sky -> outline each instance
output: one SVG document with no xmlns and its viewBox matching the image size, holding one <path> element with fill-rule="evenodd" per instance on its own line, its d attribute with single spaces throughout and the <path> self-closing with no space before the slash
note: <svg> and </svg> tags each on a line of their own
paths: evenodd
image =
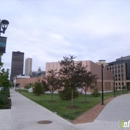
<svg viewBox="0 0 130 130">
<path fill-rule="evenodd" d="M 3 54 L 2 60 L 4 63 L 4 69 L 11 69 L 12 51 L 19 51 L 24 52 L 24 60 L 27 58 L 33 58 L 32 70 L 36 71 L 40 66 L 41 70 L 45 70 L 46 62 L 57 62 L 63 59 L 63 56 L 67 56 L 72 55 L 76 56 L 76 60 L 90 60 L 94 62 L 97 62 L 102 59 L 106 60 L 106 62 L 110 62 L 114 61 L 118 58 L 130 55 L 130 0 L 0 0 L 0 18 L 1 20 L 5 19 L 9 21 L 9 25 L 5 33 L 0 35 L 7 37 L 6 53 Z"/>
</svg>

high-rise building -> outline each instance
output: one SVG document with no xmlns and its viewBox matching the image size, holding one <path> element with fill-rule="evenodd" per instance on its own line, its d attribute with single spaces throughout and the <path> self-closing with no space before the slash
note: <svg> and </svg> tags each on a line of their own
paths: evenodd
<svg viewBox="0 0 130 130">
<path fill-rule="evenodd" d="M 26 76 L 30 76 L 32 73 L 32 58 L 27 58 L 25 61 L 25 74 Z"/>
<path fill-rule="evenodd" d="M 15 52 L 12 52 L 12 57 L 11 70 L 11 78 L 10 76 L 11 80 L 15 77 L 14 76 L 22 74 L 20 75 L 23 75 L 23 71 L 24 61 L 24 53 L 19 51 Z"/>
</svg>

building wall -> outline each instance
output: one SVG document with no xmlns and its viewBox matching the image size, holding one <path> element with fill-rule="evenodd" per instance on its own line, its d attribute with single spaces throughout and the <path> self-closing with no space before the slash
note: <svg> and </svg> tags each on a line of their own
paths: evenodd
<svg viewBox="0 0 130 130">
<path fill-rule="evenodd" d="M 102 83 L 101 78 L 101 66 L 94 63 L 95 62 L 89 61 L 81 61 L 83 66 L 87 66 L 87 70 L 92 72 L 92 73 L 97 75 L 98 76 L 97 85 L 98 89 L 101 90 L 101 81 Z M 113 78 L 113 74 L 111 72 L 104 68 L 103 70 L 104 84 L 104 90 L 113 90 L 114 84 L 113 86 L 114 81 Z M 59 70 L 60 68 L 60 64 L 57 62 L 49 62 L 47 63 L 46 64 L 46 74 L 47 76 L 47 72 L 51 69 L 55 69 Z M 78 62 L 80 61 L 75 61 Z"/>
<path fill-rule="evenodd" d="M 101 66 L 94 63 L 95 62 L 89 61 L 82 61 L 82 63 L 85 67 L 87 64 L 87 70 L 92 72 L 92 73 L 97 75 L 99 77 L 97 81 L 97 86 L 100 91 L 101 91 L 102 87 L 101 84 L 102 86 L 101 73 Z M 104 67 L 104 74 L 103 72 L 104 76 L 104 81 L 103 79 L 104 83 L 103 81 L 104 90 L 106 91 L 113 90 L 113 85 L 114 87 L 113 82 L 114 84 L 113 75 L 113 74 L 106 69 Z M 31 83 L 31 84 L 36 82 L 37 81 L 39 77 L 37 78 L 36 76 L 36 78 L 20 79 L 16 79 L 16 83 L 19 83 L 22 88 L 23 86 L 24 88 L 25 84 L 30 83 Z M 50 63 L 46 63 L 46 72 L 47 72 L 51 69 L 55 69 L 59 70 L 60 68 L 60 64 L 57 62 L 48 62 Z M 41 80 L 43 77 L 40 77 Z M 90 89 L 87 91 L 91 91 Z"/>
<path fill-rule="evenodd" d="M 37 81 L 38 81 L 39 78 L 40 80 L 44 77 L 36 77 L 34 78 L 17 78 L 16 80 L 16 84 L 19 84 L 20 88 L 21 86 L 23 89 L 26 84 L 31 84 L 29 83 L 33 84 Z"/>
<path fill-rule="evenodd" d="M 26 76 L 30 76 L 32 72 L 32 58 L 27 58 L 25 61 L 25 74 Z"/>
<path fill-rule="evenodd" d="M 126 76 L 126 64 L 125 63 L 122 63 L 113 65 L 107 67 L 108 70 L 114 74 L 115 84 L 116 89 L 122 89 L 123 86 L 126 86 L 126 81 L 127 83 Z"/>
<path fill-rule="evenodd" d="M 24 53 L 22 52 L 17 51 L 19 52 L 12 52 L 12 57 L 11 70 L 11 79 L 15 76 L 21 74 L 22 76 L 23 72 L 24 58 Z"/>
<path fill-rule="evenodd" d="M 115 61 L 108 63 L 107 69 L 113 73 L 115 78 L 115 85 L 117 89 L 122 89 L 123 86 L 126 86 L 129 91 L 130 89 L 130 56 L 124 56 L 126 57 L 122 57 L 115 60 L 117 61 Z"/>
</svg>

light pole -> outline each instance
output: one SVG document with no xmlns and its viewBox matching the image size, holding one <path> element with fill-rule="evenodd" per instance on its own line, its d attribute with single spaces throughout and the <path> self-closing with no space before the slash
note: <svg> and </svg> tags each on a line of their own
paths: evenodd
<svg viewBox="0 0 130 130">
<path fill-rule="evenodd" d="M 1 54 L 5 53 L 6 45 L 7 37 L 5 37 L 1 36 L 1 32 L 2 33 L 4 34 L 9 24 L 10 23 L 6 20 L 1 20 L 0 18 L 0 53 L 3 53 Z"/>
<path fill-rule="evenodd" d="M 101 105 L 104 105 L 104 94 L 103 81 L 103 65 L 105 62 L 105 60 L 99 60 L 99 62 L 101 65 L 101 73 L 102 85 L 102 101 Z"/>
<path fill-rule="evenodd" d="M 0 20 L 0 37 L 2 32 L 4 34 L 9 24 L 10 23 L 6 20 Z"/>
<path fill-rule="evenodd" d="M 115 76 L 113 76 L 114 80 L 114 97 L 116 97 L 115 90 L 116 92 L 115 85 Z"/>
</svg>

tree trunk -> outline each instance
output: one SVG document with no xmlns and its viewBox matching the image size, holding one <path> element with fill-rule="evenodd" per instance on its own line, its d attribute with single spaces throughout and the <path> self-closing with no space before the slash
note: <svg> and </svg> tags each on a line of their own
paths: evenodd
<svg viewBox="0 0 130 130">
<path fill-rule="evenodd" d="M 53 101 L 53 90 L 51 93 L 51 101 Z"/>
<path fill-rule="evenodd" d="M 85 103 L 86 101 L 86 86 L 85 88 Z"/>
<path fill-rule="evenodd" d="M 71 104 L 73 107 L 73 88 L 71 91 Z"/>
<path fill-rule="evenodd" d="M 53 101 L 53 92 L 54 92 L 52 87 L 51 96 L 51 101 Z"/>
</svg>

